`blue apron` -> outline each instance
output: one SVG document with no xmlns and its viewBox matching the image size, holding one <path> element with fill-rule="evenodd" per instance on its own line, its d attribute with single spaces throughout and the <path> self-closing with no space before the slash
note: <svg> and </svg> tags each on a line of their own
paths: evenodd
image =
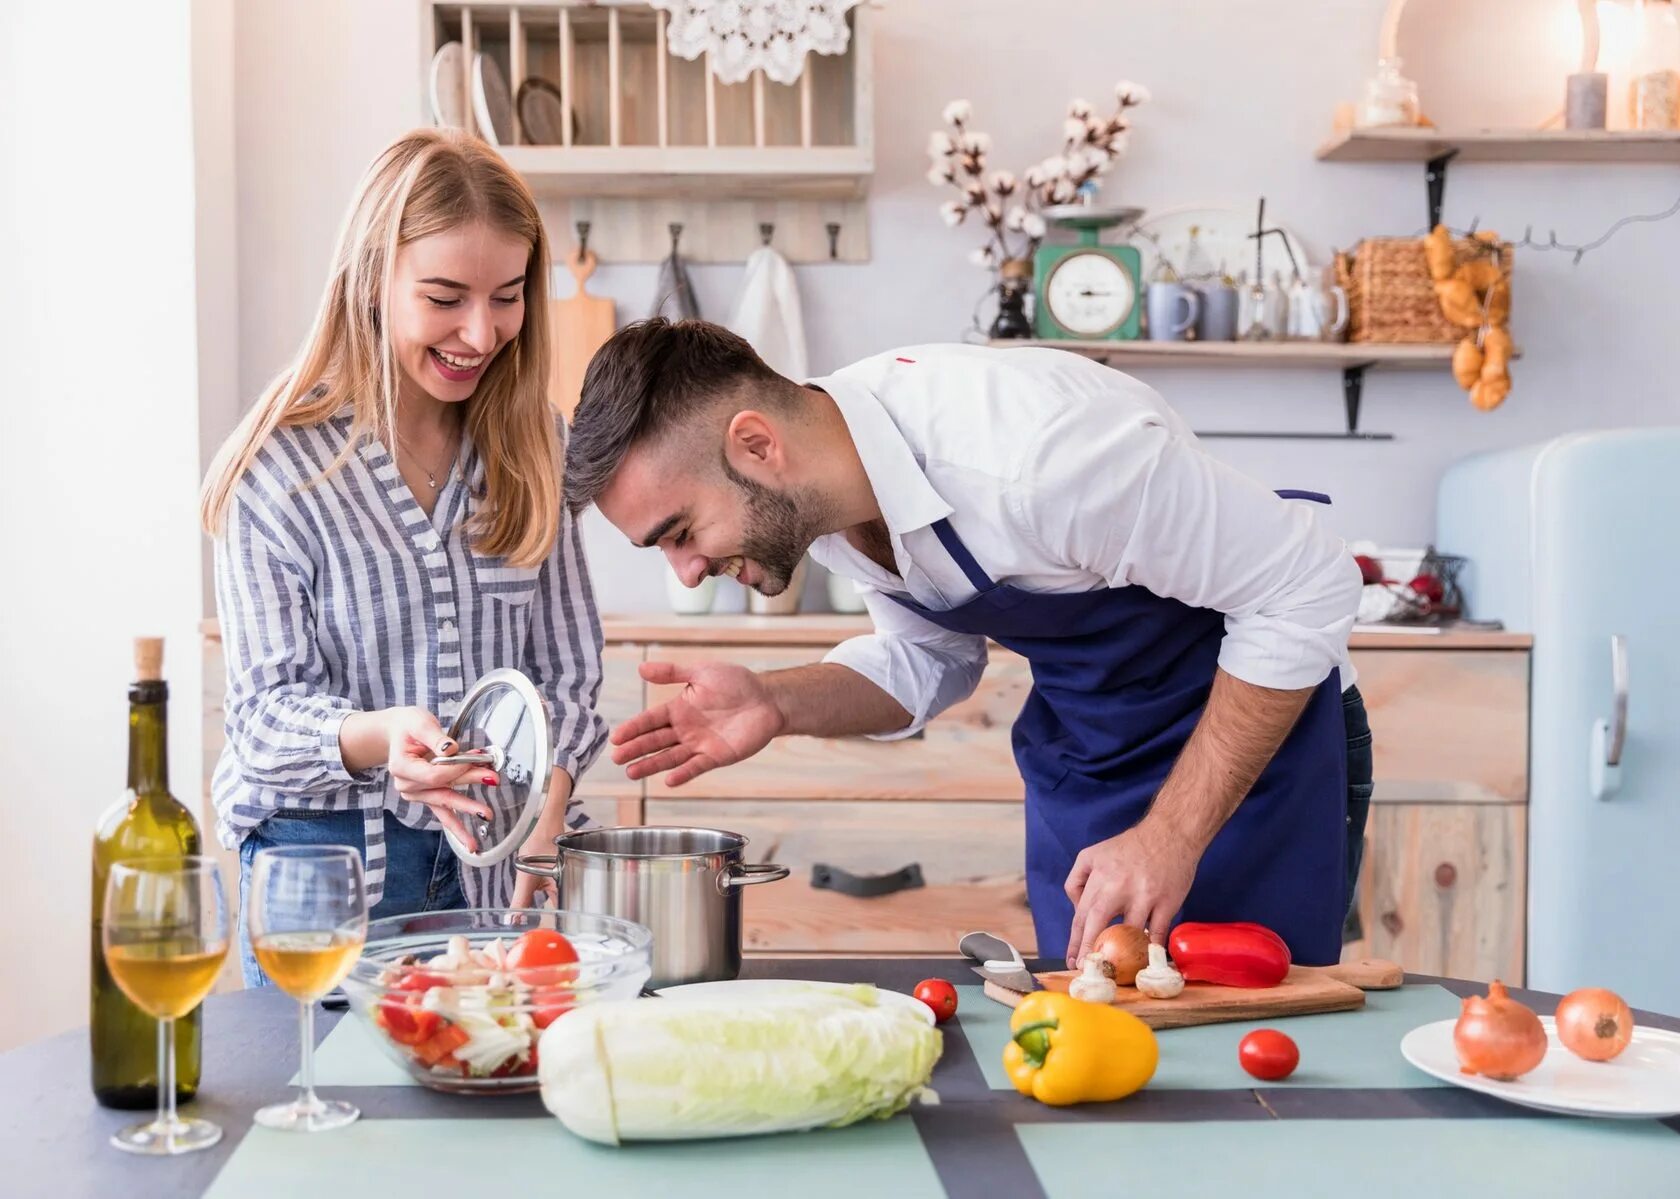
<svg viewBox="0 0 1680 1199">
<path fill-rule="evenodd" d="M 983 571 L 945 518 L 932 527 L 978 595 L 950 611 L 932 610 L 903 595 L 891 597 L 936 625 L 956 632 L 984 635 L 1028 660 L 1034 684 L 1013 730 L 1013 749 L 1025 784 L 1027 893 L 1041 955 L 1058 955 L 1067 943 L 1074 909 L 1062 888 L 1080 850 L 1130 829 L 1143 817 L 1194 729 L 1211 689 L 1224 632 L 1224 616 L 1131 586 L 1065 594 L 1036 594 L 995 582 Z M 1258 922 L 1280 933 L 1298 964 L 1323 965 L 1339 961 L 1345 908 L 1346 742 L 1338 672 L 1334 669 L 1315 690 L 1293 730 L 1202 857 L 1179 920 Z M 1314 493 L 1281 491 L 1280 497 L 1329 501 Z"/>
</svg>

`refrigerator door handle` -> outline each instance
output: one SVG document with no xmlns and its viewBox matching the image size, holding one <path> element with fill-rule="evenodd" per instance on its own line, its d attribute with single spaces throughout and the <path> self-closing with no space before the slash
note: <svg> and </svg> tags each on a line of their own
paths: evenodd
<svg viewBox="0 0 1680 1199">
<path fill-rule="evenodd" d="M 1613 634 L 1610 639 L 1611 655 L 1612 715 L 1610 720 L 1598 719 L 1593 724 L 1589 757 L 1589 785 L 1595 799 L 1604 801 L 1619 788 L 1622 759 L 1626 741 L 1629 682 L 1627 643 L 1625 635 Z"/>
</svg>

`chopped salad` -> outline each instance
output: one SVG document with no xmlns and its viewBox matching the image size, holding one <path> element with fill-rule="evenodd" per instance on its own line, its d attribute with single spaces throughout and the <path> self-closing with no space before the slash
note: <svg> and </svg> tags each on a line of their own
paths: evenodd
<svg viewBox="0 0 1680 1199">
<path fill-rule="evenodd" d="M 577 952 L 565 936 L 551 929 L 531 929 L 509 944 L 498 938 L 476 949 L 464 935 L 451 937 L 444 953 L 423 960 L 411 954 L 387 967 L 379 979 L 387 993 L 374 1006 L 373 1022 L 415 1061 L 434 1072 L 468 1078 L 495 1078 L 536 1074 L 538 1034 L 576 1003 Z"/>
</svg>

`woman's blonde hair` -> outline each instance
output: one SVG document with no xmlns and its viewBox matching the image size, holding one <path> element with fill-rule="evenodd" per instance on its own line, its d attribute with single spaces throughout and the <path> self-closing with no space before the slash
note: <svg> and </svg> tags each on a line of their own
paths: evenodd
<svg viewBox="0 0 1680 1199">
<path fill-rule="evenodd" d="M 222 446 L 209 469 L 201 497 L 201 519 L 207 534 L 221 536 L 233 494 L 259 450 L 278 427 L 320 424 L 348 404 L 354 411 L 349 444 L 321 478 L 340 468 L 363 436 L 374 435 L 393 447 L 399 370 L 393 345 L 378 314 L 389 311 L 394 265 L 400 246 L 477 221 L 528 242 L 531 247 L 524 279 L 525 314 L 520 332 L 492 361 L 465 406 L 463 420 L 485 467 L 486 496 L 471 530 L 476 551 L 527 566 L 542 562 L 554 545 L 560 521 L 561 461 L 554 414 L 547 401 L 549 248 L 535 200 L 523 180 L 484 142 L 455 130 L 425 128 L 404 135 L 379 155 L 357 188 L 333 256 L 331 273 L 314 322 L 295 359 L 269 386 Z"/>
</svg>

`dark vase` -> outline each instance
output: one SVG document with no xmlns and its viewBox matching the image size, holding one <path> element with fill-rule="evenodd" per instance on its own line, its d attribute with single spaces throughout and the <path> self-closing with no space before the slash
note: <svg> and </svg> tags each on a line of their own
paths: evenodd
<svg viewBox="0 0 1680 1199">
<path fill-rule="evenodd" d="M 1020 260 L 1009 260 L 1003 264 L 997 286 L 998 312 L 988 335 L 994 339 L 1018 339 L 1032 337 L 1032 327 L 1025 310 L 1026 299 L 1031 283 L 1030 266 Z"/>
</svg>

